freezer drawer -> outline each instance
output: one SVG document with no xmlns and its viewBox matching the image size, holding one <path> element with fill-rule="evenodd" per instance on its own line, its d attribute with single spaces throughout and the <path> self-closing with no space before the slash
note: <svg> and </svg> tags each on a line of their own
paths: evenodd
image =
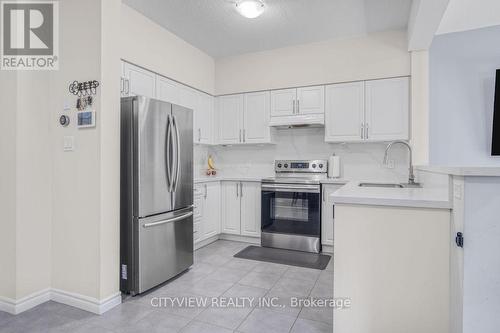
<svg viewBox="0 0 500 333">
<path fill-rule="evenodd" d="M 192 208 L 190 208 L 170 213 L 138 220 L 139 225 L 138 236 L 138 292 L 141 293 L 170 279 L 190 267 L 193 263 L 193 215 Z"/>
</svg>

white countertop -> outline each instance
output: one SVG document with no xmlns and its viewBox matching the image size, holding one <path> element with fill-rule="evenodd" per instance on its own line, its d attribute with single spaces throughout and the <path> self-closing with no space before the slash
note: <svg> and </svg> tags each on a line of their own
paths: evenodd
<svg viewBox="0 0 500 333">
<path fill-rule="evenodd" d="M 359 181 L 352 181 L 332 194 L 331 197 L 335 203 L 390 206 L 425 208 L 432 208 L 451 209 L 452 205 L 450 201 L 448 190 L 444 188 L 386 188 L 364 187 L 359 187 Z"/>
<path fill-rule="evenodd" d="M 220 181 L 240 181 L 257 182 L 261 182 L 261 180 L 265 178 L 269 178 L 269 176 L 213 176 L 207 177 L 209 176 L 202 176 L 194 179 L 194 183 L 200 183 Z M 323 184 L 338 184 L 342 185 L 347 184 L 350 180 L 342 179 L 328 178 L 330 179 L 326 179 L 319 181 Z"/>
<path fill-rule="evenodd" d="M 479 167 L 475 166 L 463 167 L 441 166 L 418 166 L 417 169 L 423 171 L 431 172 L 435 173 L 446 174 L 457 176 L 475 176 L 496 177 L 500 177 L 500 167 Z"/>
<path fill-rule="evenodd" d="M 264 177 L 259 177 L 255 176 L 255 177 L 248 176 L 244 176 L 238 177 L 240 176 L 234 177 L 216 176 L 213 176 L 209 177 L 203 177 L 195 178 L 193 183 L 217 182 L 215 181 L 240 181 L 257 182 L 261 182 L 262 178 L 266 178 Z"/>
</svg>

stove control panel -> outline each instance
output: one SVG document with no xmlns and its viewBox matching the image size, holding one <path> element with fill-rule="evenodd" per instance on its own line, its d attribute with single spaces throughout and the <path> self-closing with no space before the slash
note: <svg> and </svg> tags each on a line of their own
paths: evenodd
<svg viewBox="0 0 500 333">
<path fill-rule="evenodd" d="M 303 173 L 327 173 L 327 160 L 275 160 L 275 172 L 278 173 L 284 172 Z"/>
</svg>

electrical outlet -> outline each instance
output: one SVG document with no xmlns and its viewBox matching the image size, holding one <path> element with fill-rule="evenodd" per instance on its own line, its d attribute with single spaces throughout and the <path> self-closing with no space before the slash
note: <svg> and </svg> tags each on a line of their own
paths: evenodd
<svg viewBox="0 0 500 333">
<path fill-rule="evenodd" d="M 392 159 L 391 159 L 387 161 L 387 168 L 390 169 L 394 169 L 395 167 L 395 161 Z"/>
</svg>

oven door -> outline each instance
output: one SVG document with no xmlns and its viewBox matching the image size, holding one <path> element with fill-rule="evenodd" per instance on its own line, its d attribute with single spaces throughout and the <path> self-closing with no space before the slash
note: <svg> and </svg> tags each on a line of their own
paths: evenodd
<svg viewBox="0 0 500 333">
<path fill-rule="evenodd" d="M 261 229 L 263 233 L 271 233 L 295 235 L 314 237 L 319 238 L 321 233 L 320 204 L 321 206 L 320 193 L 320 185 L 292 184 L 263 184 L 262 187 Z"/>
</svg>

